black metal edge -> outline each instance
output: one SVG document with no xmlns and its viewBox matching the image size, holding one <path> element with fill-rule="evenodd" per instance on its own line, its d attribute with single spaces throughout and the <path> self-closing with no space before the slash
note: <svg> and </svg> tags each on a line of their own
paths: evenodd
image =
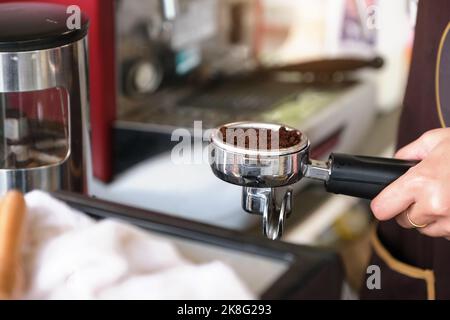
<svg viewBox="0 0 450 320">
<path fill-rule="evenodd" d="M 289 264 L 288 270 L 277 279 L 262 295 L 261 299 L 282 299 L 292 297 L 306 285 L 317 270 L 323 268 L 330 263 L 334 264 L 339 268 L 338 272 L 342 274 L 342 264 L 339 255 L 334 251 L 329 249 L 315 248 L 278 241 L 274 241 L 249 235 L 236 231 L 163 214 L 97 199 L 78 194 L 58 191 L 51 195 L 66 203 L 70 206 L 95 218 L 106 218 L 122 220 L 139 227 L 147 230 L 171 236 L 195 241 L 227 249 L 283 261 Z"/>
<path fill-rule="evenodd" d="M 46 35 L 32 39 L 24 40 L 17 40 L 0 41 L 0 53 L 19 52 L 24 52 L 37 51 L 51 49 L 60 47 L 74 43 L 86 37 L 88 33 L 91 22 L 89 17 L 83 12 L 81 12 L 81 24 L 80 28 L 72 29 L 67 28 L 64 32 L 55 35 L 51 37 L 47 37 Z M 45 2 L 29 3 L 21 3 L 17 2 L 15 5 L 25 9 L 27 5 L 44 5 L 53 9 L 59 9 L 61 14 L 66 14 L 66 7 L 61 4 L 43 3 Z"/>
<path fill-rule="evenodd" d="M 263 293 L 261 299 L 266 300 L 272 300 L 283 299 L 296 300 L 300 299 L 305 300 L 339 300 L 342 295 L 342 291 L 345 275 L 344 267 L 340 257 L 333 257 L 329 256 L 318 261 L 315 268 L 311 268 L 303 273 L 298 271 L 302 269 L 303 261 L 295 261 L 285 273 Z M 302 283 L 301 287 L 292 286 L 292 283 Z"/>
</svg>

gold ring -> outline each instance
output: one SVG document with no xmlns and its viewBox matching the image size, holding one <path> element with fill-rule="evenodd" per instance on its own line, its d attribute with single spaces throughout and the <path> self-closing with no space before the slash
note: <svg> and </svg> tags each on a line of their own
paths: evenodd
<svg viewBox="0 0 450 320">
<path fill-rule="evenodd" d="M 413 222 L 411 218 L 410 219 L 409 210 L 407 210 L 406 215 L 409 222 L 414 228 L 423 228 L 427 227 L 427 224 L 420 225 Z"/>
</svg>

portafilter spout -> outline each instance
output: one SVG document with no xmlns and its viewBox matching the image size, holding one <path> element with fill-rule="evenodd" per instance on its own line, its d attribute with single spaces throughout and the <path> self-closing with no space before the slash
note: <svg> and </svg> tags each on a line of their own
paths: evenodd
<svg viewBox="0 0 450 320">
<path fill-rule="evenodd" d="M 306 135 L 302 134 L 299 130 L 277 124 L 250 122 L 238 122 L 225 125 L 213 131 L 210 146 L 210 163 L 213 173 L 222 180 L 243 187 L 242 200 L 242 206 L 245 211 L 251 214 L 261 215 L 263 219 L 263 231 L 266 237 L 275 240 L 282 236 L 285 222 L 291 212 L 293 195 L 290 187 L 304 177 L 323 181 L 328 192 L 353 196 L 368 199 L 372 199 L 388 185 L 402 175 L 418 162 L 382 158 L 337 154 L 332 154 L 327 161 L 319 161 L 310 159 L 310 143 Z"/>
</svg>

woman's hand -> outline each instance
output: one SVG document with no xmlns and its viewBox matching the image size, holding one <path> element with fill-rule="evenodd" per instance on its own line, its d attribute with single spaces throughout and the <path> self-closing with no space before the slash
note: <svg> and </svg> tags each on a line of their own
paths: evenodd
<svg viewBox="0 0 450 320">
<path fill-rule="evenodd" d="M 426 133 L 418 139 L 397 152 L 396 158 L 408 160 L 422 160 L 419 164 L 412 168 L 404 175 L 390 185 L 377 196 L 372 202 L 371 207 L 376 217 L 382 221 L 391 219 L 395 217 L 398 223 L 405 228 L 417 228 L 421 233 L 433 237 L 444 237 L 450 240 L 450 129 L 436 129 Z"/>
</svg>

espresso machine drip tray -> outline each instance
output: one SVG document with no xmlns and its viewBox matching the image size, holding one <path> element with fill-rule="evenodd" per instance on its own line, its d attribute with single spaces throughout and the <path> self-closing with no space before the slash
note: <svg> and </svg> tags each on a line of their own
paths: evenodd
<svg viewBox="0 0 450 320">
<path fill-rule="evenodd" d="M 169 90 L 157 93 L 142 106 L 129 111 L 119 116 L 119 126 L 130 128 L 134 126 L 141 128 L 145 127 L 151 130 L 169 132 L 175 128 L 192 128 L 195 121 L 202 121 L 203 128 L 213 128 L 224 122 L 251 120 L 258 121 L 266 120 L 275 121 L 274 116 L 280 116 L 280 112 L 295 113 L 297 120 L 305 116 L 305 111 L 309 114 L 311 110 L 318 111 L 346 89 L 352 86 L 352 83 L 340 83 L 325 87 L 295 83 L 282 82 L 271 79 L 249 79 L 231 82 L 213 83 L 203 88 L 184 89 L 183 91 Z"/>
<path fill-rule="evenodd" d="M 233 110 L 244 112 L 259 112 L 269 110 L 282 101 L 296 96 L 300 94 L 302 90 L 300 86 L 272 81 L 261 81 L 246 83 L 240 82 L 234 83 L 230 83 L 217 87 L 213 87 L 194 94 L 179 102 L 180 106 L 222 111 Z"/>
</svg>

